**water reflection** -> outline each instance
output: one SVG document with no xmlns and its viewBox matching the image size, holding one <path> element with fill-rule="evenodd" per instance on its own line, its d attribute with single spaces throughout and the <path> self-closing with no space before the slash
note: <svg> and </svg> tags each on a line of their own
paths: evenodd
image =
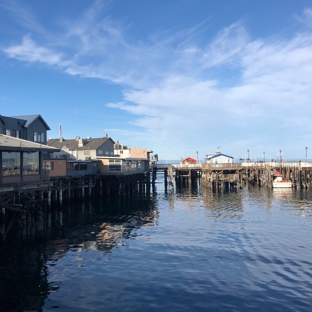
<svg viewBox="0 0 312 312">
<path fill-rule="evenodd" d="M 53 207 L 49 213 L 46 221 L 49 240 L 45 243 L 34 243 L 26 246 L 17 241 L 8 245 L 2 245 L 0 253 L 0 311 L 22 311 L 27 310 L 40 311 L 48 295 L 59 290 L 61 283 L 58 279 L 48 278 L 50 269 L 56 265 L 69 252 L 79 253 L 83 250 L 97 250 L 103 252 L 111 252 L 114 247 L 126 245 L 119 240 L 129 239 L 133 235 L 132 231 L 143 226 L 154 226 L 158 219 L 158 212 L 155 207 L 157 200 L 147 197 L 141 197 L 122 200 L 118 199 L 107 202 L 101 201 L 73 204 L 61 207 Z M 76 261 L 83 260 L 80 256 L 76 256 Z"/>
<path fill-rule="evenodd" d="M 61 311 L 100 311 L 106 309 L 110 311 L 157 311 L 161 310 L 196 311 L 218 310 L 223 311 L 268 311 L 311 311 L 312 268 L 311 259 L 311 224 L 312 217 L 311 190 L 289 190 L 281 192 L 266 188 L 245 188 L 241 190 L 213 192 L 209 189 L 193 186 L 165 192 L 161 184 L 156 186 L 152 196 L 117 199 L 72 204 L 51 209 L 46 225 L 49 239 L 47 243 L 24 246 L 15 243 L 0 251 L 0 311 L 49 311 L 57 309 Z"/>
</svg>

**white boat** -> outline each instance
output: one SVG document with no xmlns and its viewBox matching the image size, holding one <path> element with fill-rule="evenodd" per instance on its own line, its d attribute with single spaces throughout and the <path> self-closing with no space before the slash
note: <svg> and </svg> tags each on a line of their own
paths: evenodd
<svg viewBox="0 0 312 312">
<path fill-rule="evenodd" d="M 291 180 L 283 180 L 282 176 L 280 175 L 275 174 L 275 177 L 273 181 L 273 188 L 290 188 L 292 187 L 292 183 Z"/>
</svg>

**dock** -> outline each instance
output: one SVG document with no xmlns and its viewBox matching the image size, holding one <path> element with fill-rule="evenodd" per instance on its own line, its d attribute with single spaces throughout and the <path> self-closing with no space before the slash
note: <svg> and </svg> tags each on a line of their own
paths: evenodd
<svg viewBox="0 0 312 312">
<path fill-rule="evenodd" d="M 234 187 L 241 188 L 245 185 L 249 185 L 267 187 L 273 187 L 273 172 L 278 170 L 282 175 L 283 179 L 291 180 L 294 188 L 301 189 L 306 189 L 311 187 L 311 182 L 312 162 L 304 161 L 296 162 L 253 162 L 218 164 L 173 164 L 163 165 L 154 168 L 153 176 L 155 180 L 156 171 L 164 171 L 165 185 L 168 179 L 170 184 L 175 183 L 176 187 L 184 187 L 195 183 L 199 179 L 201 186 L 217 190 L 225 188 L 232 188 Z"/>
</svg>

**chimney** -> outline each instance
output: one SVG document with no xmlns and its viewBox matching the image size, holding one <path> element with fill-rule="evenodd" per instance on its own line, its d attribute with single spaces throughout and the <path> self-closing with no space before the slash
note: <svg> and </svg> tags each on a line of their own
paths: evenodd
<svg viewBox="0 0 312 312">
<path fill-rule="evenodd" d="M 83 147 L 84 146 L 84 142 L 83 139 L 78 139 L 78 147 Z"/>
</svg>

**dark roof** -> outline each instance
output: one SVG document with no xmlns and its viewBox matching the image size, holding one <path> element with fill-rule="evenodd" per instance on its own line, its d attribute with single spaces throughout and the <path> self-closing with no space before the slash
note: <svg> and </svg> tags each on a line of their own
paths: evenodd
<svg viewBox="0 0 312 312">
<path fill-rule="evenodd" d="M 22 127 L 24 127 L 27 121 L 25 119 L 14 117 L 1 116 L 1 118 L 4 122 L 6 124 L 10 126 L 17 126 L 15 125 Z"/>
<path fill-rule="evenodd" d="M 26 120 L 26 125 L 25 123 L 24 127 L 27 127 L 33 122 L 37 119 L 39 118 L 47 128 L 47 130 L 51 130 L 50 128 L 44 120 L 40 114 L 36 114 L 38 115 L 32 115 L 16 116 L 10 116 L 13 118 Z"/>
<path fill-rule="evenodd" d="M 0 134 L 0 150 L 3 151 L 17 151 L 15 152 L 22 151 L 31 152 L 40 151 L 53 152 L 57 152 L 60 150 L 59 149 L 42 144 L 38 143 L 9 136 Z"/>
<path fill-rule="evenodd" d="M 220 153 L 221 154 L 210 155 L 206 158 L 209 159 L 215 158 L 220 156 L 224 156 L 229 158 L 234 159 L 234 157 L 224 154 Z"/>
<path fill-rule="evenodd" d="M 0 116 L 0 120 L 4 121 L 2 122 L 5 123 L 5 121 L 1 115 Z"/>
<path fill-rule="evenodd" d="M 56 147 L 57 148 L 62 149 L 64 146 L 70 150 L 96 150 L 106 142 L 110 140 L 114 143 L 114 141 L 110 138 L 93 138 L 88 139 L 83 139 L 84 141 L 84 146 L 82 147 L 78 147 L 78 142 L 76 139 L 72 139 L 66 140 L 68 139 L 63 139 L 61 142 L 60 139 L 49 139 L 47 143 L 50 146 Z"/>
<path fill-rule="evenodd" d="M 64 147 L 68 148 L 70 150 L 74 150 L 78 149 L 78 141 L 77 141 L 74 139 L 67 140 L 63 139 L 61 142 L 60 139 L 49 139 L 47 143 L 47 145 L 55 147 L 61 149 Z"/>
</svg>

